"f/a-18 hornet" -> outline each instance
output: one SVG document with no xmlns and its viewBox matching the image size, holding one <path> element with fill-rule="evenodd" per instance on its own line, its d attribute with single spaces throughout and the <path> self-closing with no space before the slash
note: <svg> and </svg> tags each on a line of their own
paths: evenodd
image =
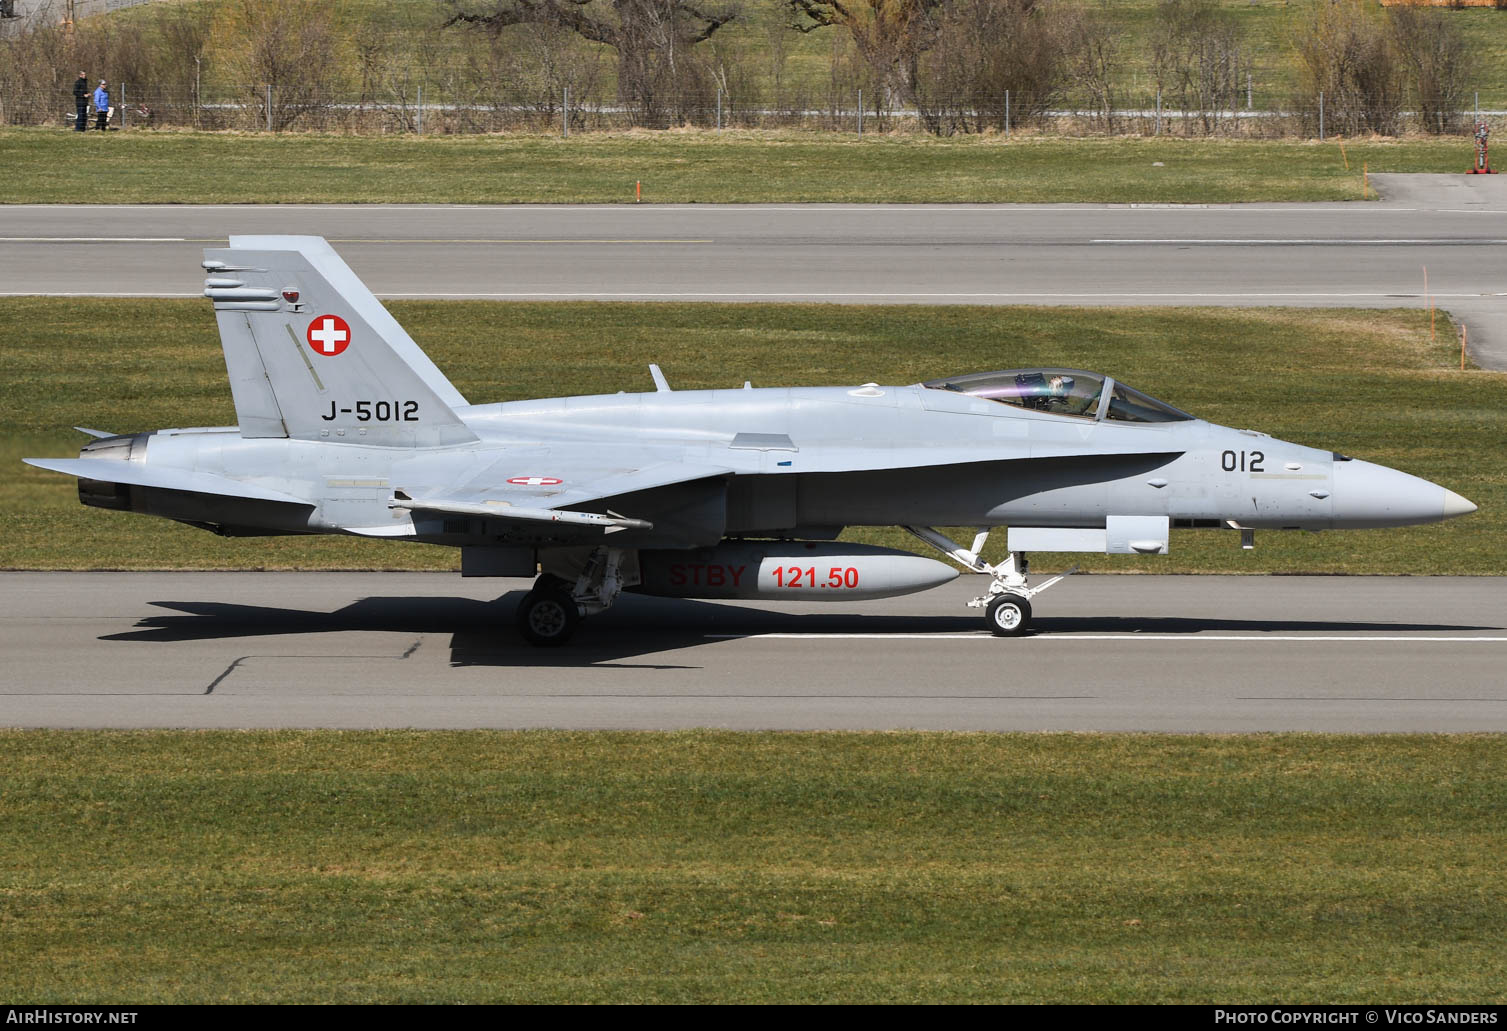
<svg viewBox="0 0 1507 1031">
<path fill-rule="evenodd" d="M 205 253 L 206 287 L 216 315 L 239 425 L 97 436 L 76 459 L 26 459 L 33 465 L 77 477 L 82 504 L 162 516 L 231 537 L 332 532 L 460 547 L 463 576 L 536 576 L 516 615 L 521 633 L 534 644 L 563 644 L 585 616 L 608 609 L 624 590 L 669 597 L 853 601 L 930 589 L 959 575 L 949 564 L 899 551 L 836 541 L 845 526 L 899 525 L 989 583 L 973 602 L 995 635 L 1021 635 L 1032 623 L 1031 601 L 1060 578 L 1029 582 L 1028 551 L 1162 554 L 1172 527 L 1233 528 L 1248 548 L 1257 529 L 1313 530 L 1426 524 L 1473 512 L 1475 505 L 1446 488 L 1390 468 L 1198 419 L 1108 376 L 1074 369 L 1018 369 L 951 376 L 919 384 L 674 391 L 653 365 L 655 391 L 471 405 L 321 237 L 241 236 Z M 990 528 L 1008 526 L 1008 557 L 996 566 L 980 557 Z M 978 536 L 965 548 L 932 527 L 978 526 Z"/>
</svg>

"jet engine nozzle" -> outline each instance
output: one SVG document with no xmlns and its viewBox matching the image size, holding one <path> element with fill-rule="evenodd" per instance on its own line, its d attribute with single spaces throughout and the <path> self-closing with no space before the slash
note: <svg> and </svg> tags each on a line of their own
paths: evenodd
<svg viewBox="0 0 1507 1031">
<path fill-rule="evenodd" d="M 1477 506 L 1458 494 L 1430 481 L 1382 465 L 1356 460 L 1335 462 L 1332 517 L 1334 528 L 1361 528 L 1395 526 L 1437 522 L 1476 511 Z"/>
<path fill-rule="evenodd" d="M 150 433 L 139 433 L 104 437 L 94 440 L 84 446 L 78 455 L 82 459 L 144 462 Z M 80 477 L 78 481 L 79 498 L 82 505 L 122 511 L 134 511 L 132 489 L 128 484 L 102 479 L 98 480 Z"/>
</svg>

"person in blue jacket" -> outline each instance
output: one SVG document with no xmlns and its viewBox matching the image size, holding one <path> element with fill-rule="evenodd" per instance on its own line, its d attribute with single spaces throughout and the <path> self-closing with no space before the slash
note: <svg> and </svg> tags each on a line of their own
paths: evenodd
<svg viewBox="0 0 1507 1031">
<path fill-rule="evenodd" d="M 106 80 L 101 78 L 98 86 L 93 95 L 93 101 L 97 114 L 96 128 L 101 131 L 106 131 L 109 116 L 110 102 Z"/>
</svg>

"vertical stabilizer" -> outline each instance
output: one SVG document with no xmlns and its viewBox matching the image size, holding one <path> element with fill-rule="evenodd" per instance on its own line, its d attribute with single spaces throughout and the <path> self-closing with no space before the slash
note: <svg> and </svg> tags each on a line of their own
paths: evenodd
<svg viewBox="0 0 1507 1031">
<path fill-rule="evenodd" d="M 296 236 L 232 236 L 229 248 L 205 250 L 206 296 L 213 301 L 240 428 L 244 437 L 275 437 L 388 446 L 443 446 L 477 439 L 452 409 L 468 403 L 323 238 Z"/>
</svg>

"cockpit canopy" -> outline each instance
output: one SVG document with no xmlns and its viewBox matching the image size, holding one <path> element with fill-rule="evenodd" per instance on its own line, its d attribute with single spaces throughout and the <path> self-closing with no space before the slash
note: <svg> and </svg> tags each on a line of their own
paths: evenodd
<svg viewBox="0 0 1507 1031">
<path fill-rule="evenodd" d="M 922 384 L 926 388 L 947 390 L 1039 412 L 1084 418 L 1146 423 L 1188 421 L 1194 417 L 1103 375 L 1076 369 L 1037 368 L 967 374 L 929 381 Z"/>
</svg>

